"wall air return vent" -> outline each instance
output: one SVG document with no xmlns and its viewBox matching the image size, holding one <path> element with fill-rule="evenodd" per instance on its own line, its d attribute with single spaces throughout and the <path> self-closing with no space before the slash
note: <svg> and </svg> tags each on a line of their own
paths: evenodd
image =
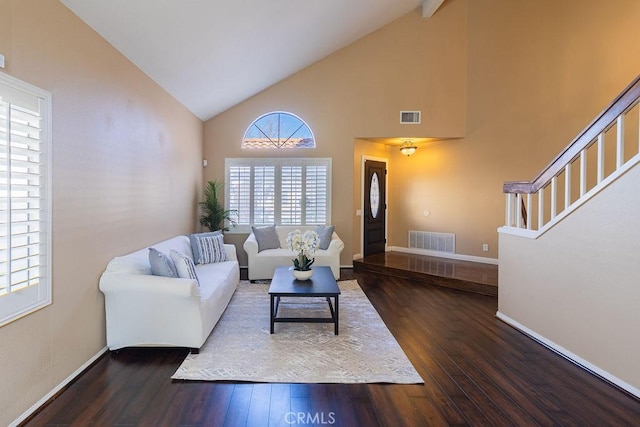
<svg viewBox="0 0 640 427">
<path fill-rule="evenodd" d="M 421 122 L 421 111 L 400 111 L 400 123 L 403 124 L 420 124 Z"/>
<path fill-rule="evenodd" d="M 455 253 L 455 234 L 449 233 L 441 233 L 409 230 L 409 248 L 422 249 L 430 251 L 436 251 L 450 253 Z"/>
</svg>

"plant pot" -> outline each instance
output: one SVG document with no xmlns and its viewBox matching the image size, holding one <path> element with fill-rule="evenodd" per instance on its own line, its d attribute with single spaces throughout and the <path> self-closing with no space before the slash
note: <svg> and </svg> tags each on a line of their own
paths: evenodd
<svg viewBox="0 0 640 427">
<path fill-rule="evenodd" d="M 307 270 L 294 270 L 296 269 L 292 270 L 292 273 L 296 280 L 302 280 L 300 281 L 308 280 L 312 277 L 313 273 L 313 269 Z"/>
</svg>

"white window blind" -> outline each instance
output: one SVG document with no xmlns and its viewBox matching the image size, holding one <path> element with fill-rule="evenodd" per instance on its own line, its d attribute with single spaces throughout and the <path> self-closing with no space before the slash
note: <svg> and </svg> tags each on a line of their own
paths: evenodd
<svg viewBox="0 0 640 427">
<path fill-rule="evenodd" d="M 328 192 L 327 185 L 328 180 L 327 173 L 327 169 L 321 166 L 309 166 L 306 171 L 306 209 L 305 213 L 306 217 L 306 223 L 315 224 L 324 224 L 328 223 L 326 217 L 328 202 L 327 196 Z"/>
<path fill-rule="evenodd" d="M 253 218 L 256 223 L 265 224 L 273 224 L 275 220 L 275 166 L 255 166 L 253 170 L 254 174 L 253 196 L 254 202 L 249 204 L 253 207 Z M 250 214 L 246 223 L 249 223 L 251 217 Z"/>
<path fill-rule="evenodd" d="M 49 304 L 51 300 L 50 247 L 50 173 L 48 148 L 50 143 L 50 94 L 0 72 L 0 325 L 4 324 Z"/>
<path fill-rule="evenodd" d="M 303 196 L 302 175 L 302 166 L 291 166 L 283 165 L 281 169 L 281 208 L 280 225 L 293 225 L 302 224 L 302 209 L 304 202 Z"/>
<path fill-rule="evenodd" d="M 226 208 L 237 211 L 238 226 L 234 231 L 247 232 L 251 225 L 317 225 L 330 223 L 330 197 L 331 159 L 326 158 L 284 159 L 272 159 L 226 159 Z"/>
</svg>

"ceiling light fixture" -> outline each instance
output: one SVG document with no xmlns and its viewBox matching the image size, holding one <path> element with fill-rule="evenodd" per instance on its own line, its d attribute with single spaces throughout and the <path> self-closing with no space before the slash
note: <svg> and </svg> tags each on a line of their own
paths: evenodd
<svg viewBox="0 0 640 427">
<path fill-rule="evenodd" d="M 401 153 L 406 156 L 411 156 L 418 149 L 415 145 L 412 140 L 405 140 L 402 144 L 400 148 Z"/>
</svg>

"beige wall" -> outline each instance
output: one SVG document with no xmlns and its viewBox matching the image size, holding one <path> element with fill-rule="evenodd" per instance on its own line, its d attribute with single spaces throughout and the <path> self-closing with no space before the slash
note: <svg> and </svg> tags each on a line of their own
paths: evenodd
<svg viewBox="0 0 640 427">
<path fill-rule="evenodd" d="M 531 179 L 634 78 L 640 69 L 640 44 L 628 42 L 639 38 L 640 3 L 634 0 L 616 0 L 605 5 L 596 0 L 517 2 L 506 0 L 447 0 L 431 19 L 422 19 L 419 9 L 205 123 L 205 156 L 210 161 L 204 177 L 223 179 L 224 157 L 255 156 L 239 149 L 241 136 L 251 120 L 270 110 L 288 110 L 302 116 L 314 130 L 319 145 L 315 151 L 290 154 L 334 157 L 333 218 L 346 245 L 341 262 L 347 265 L 360 250 L 360 218 L 354 214 L 360 205 L 359 165 L 362 149 L 353 141 L 389 137 L 454 137 L 450 139 L 420 144 L 417 153 L 408 158 L 400 155 L 396 147 L 389 149 L 389 215 L 388 246 L 407 246 L 407 231 L 412 229 L 455 233 L 458 254 L 498 258 L 498 227 L 504 223 L 504 197 L 501 190 L 504 181 Z M 422 110 L 424 124 L 417 126 L 398 125 L 398 111 L 402 109 Z M 276 156 L 284 154 L 273 151 L 256 155 Z M 482 252 L 483 243 L 489 244 L 489 252 Z"/>
<path fill-rule="evenodd" d="M 418 10 L 375 32 L 205 123 L 204 154 L 210 165 L 205 169 L 205 179 L 224 179 L 224 157 L 279 157 L 292 156 L 333 157 L 332 220 L 345 243 L 340 264 L 351 265 L 353 254 L 359 252 L 359 242 L 354 242 L 351 236 L 355 223 L 354 189 L 360 182 L 354 183 L 354 138 L 401 136 L 459 136 L 464 134 L 466 83 L 466 1 L 451 0 L 429 21 L 424 20 Z M 242 136 L 249 124 L 260 115 L 273 110 L 290 111 L 302 117 L 314 131 L 317 143 L 317 149 L 288 152 L 274 150 L 244 151 L 240 148 Z M 421 110 L 425 119 L 422 125 L 399 125 L 399 110 Z M 226 241 L 240 242 L 239 257 L 242 266 L 244 257 L 241 244 L 245 237 L 227 234 Z"/>
<path fill-rule="evenodd" d="M 640 28 L 635 23 L 640 17 L 640 3 L 632 0 L 618 0 L 604 4 L 595 0 L 577 0 L 522 2 L 507 0 L 476 0 L 468 2 L 467 124 L 465 137 L 426 145 L 409 158 L 398 158 L 403 167 L 396 167 L 390 181 L 396 185 L 391 188 L 395 201 L 390 208 L 395 219 L 392 225 L 391 245 L 406 246 L 407 229 L 420 229 L 456 233 L 457 253 L 497 258 L 497 228 L 504 224 L 504 197 L 501 192 L 503 181 L 531 179 L 640 72 L 640 44 L 626 41 L 640 39 Z M 482 252 L 482 243 L 489 243 L 489 252 Z M 422 215 L 425 208 L 431 212 L 429 218 Z"/>
<path fill-rule="evenodd" d="M 0 328 L 0 396 L 3 403 L 0 412 L 0 425 L 7 425 L 49 392 L 105 346 L 104 299 L 98 288 L 98 279 L 109 259 L 175 235 L 194 231 L 196 224 L 196 201 L 201 189 L 203 124 L 56 0 L 0 0 L 0 52 L 6 56 L 6 73 L 53 93 L 53 305 Z"/>
<path fill-rule="evenodd" d="M 640 367 L 637 362 L 637 356 L 640 352 L 640 342 L 637 338 L 640 325 L 638 306 L 640 298 L 638 254 L 640 250 L 640 229 L 637 224 L 640 210 L 640 166 L 637 165 L 611 185 L 536 240 L 504 234 L 500 234 L 499 311 L 530 330 L 634 387 L 640 391 Z"/>
</svg>

